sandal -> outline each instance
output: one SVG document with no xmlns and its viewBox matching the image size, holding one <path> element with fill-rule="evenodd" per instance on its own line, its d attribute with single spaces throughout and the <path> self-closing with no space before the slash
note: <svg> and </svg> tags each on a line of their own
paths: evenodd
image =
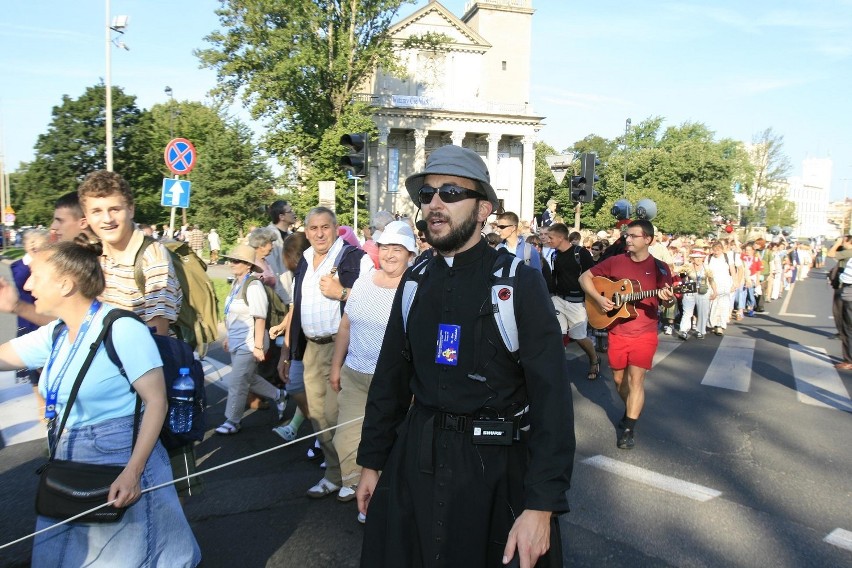
<svg viewBox="0 0 852 568">
<path fill-rule="evenodd" d="M 592 381 L 598 379 L 600 375 L 600 361 L 599 359 L 594 362 L 590 364 L 590 368 L 587 375 L 587 380 Z"/>
<path fill-rule="evenodd" d="M 229 421 L 227 421 L 215 429 L 215 433 L 222 435 L 233 435 L 239 432 L 241 427 L 240 424 L 236 424 Z"/>
</svg>

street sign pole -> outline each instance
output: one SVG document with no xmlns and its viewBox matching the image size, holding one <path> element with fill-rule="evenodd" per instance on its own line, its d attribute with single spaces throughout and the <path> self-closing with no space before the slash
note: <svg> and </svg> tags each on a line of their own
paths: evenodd
<svg viewBox="0 0 852 568">
<path fill-rule="evenodd" d="M 174 231 L 176 212 L 177 207 L 173 205 L 170 209 L 170 216 L 169 233 L 172 239 L 174 237 Z M 178 180 L 180 176 L 176 173 L 174 176 L 174 180 Z"/>
</svg>

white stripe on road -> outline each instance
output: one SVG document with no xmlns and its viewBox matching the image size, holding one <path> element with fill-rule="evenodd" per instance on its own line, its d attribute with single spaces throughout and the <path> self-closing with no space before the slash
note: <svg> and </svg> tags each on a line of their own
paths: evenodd
<svg viewBox="0 0 852 568">
<path fill-rule="evenodd" d="M 805 346 L 794 343 L 790 345 L 790 355 L 796 387 L 798 400 L 806 404 L 852 412 L 852 402 L 846 389 L 825 349 L 817 347 Z"/>
<path fill-rule="evenodd" d="M 756 339 L 725 336 L 722 340 L 706 373 L 701 383 L 703 385 L 729 389 L 748 393 L 750 387 L 751 373 Z"/>
<path fill-rule="evenodd" d="M 598 455 L 586 459 L 581 462 L 605 471 L 672 493 L 698 501 L 705 502 L 722 495 L 720 491 L 672 477 L 664 475 L 629 464 L 612 459 L 602 455 Z"/>
<path fill-rule="evenodd" d="M 828 543 L 841 548 L 852 551 L 852 532 L 843 529 L 837 528 L 827 535 L 823 540 Z"/>
<path fill-rule="evenodd" d="M 666 339 L 660 339 L 652 364 L 656 366 L 676 349 L 683 344 L 683 341 L 678 339 L 674 341 L 673 336 Z"/>
<path fill-rule="evenodd" d="M 29 379 L 19 383 L 15 371 L 0 372 L 0 429 L 5 446 L 46 438 L 46 428 L 39 414 L 44 409 L 39 409 Z"/>
</svg>

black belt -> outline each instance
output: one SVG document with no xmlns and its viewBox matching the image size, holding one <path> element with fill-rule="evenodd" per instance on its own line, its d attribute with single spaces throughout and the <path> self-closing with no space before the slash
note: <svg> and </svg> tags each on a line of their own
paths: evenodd
<svg viewBox="0 0 852 568">
<path fill-rule="evenodd" d="M 335 340 L 336 334 L 326 336 L 318 337 L 307 337 L 307 340 L 319 345 L 331 344 Z"/>
<path fill-rule="evenodd" d="M 433 415 L 427 419 L 423 426 L 420 449 L 420 472 L 430 474 L 434 473 L 434 455 L 433 451 L 434 433 L 435 428 L 461 433 L 471 432 L 476 418 L 469 415 L 460 415 L 438 411 L 434 411 Z M 516 441 L 520 440 L 519 432 L 529 426 L 529 413 L 527 409 L 523 413 L 513 416 L 513 437 Z M 428 411 L 432 410 L 425 407 L 420 407 Z"/>
</svg>

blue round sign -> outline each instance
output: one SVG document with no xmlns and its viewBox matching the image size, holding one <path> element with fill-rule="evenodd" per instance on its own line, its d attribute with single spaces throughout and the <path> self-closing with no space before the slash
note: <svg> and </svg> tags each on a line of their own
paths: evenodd
<svg viewBox="0 0 852 568">
<path fill-rule="evenodd" d="M 164 159 L 167 166 L 172 173 L 180 175 L 189 173 L 193 168 L 196 162 L 197 154 L 195 147 L 189 140 L 182 138 L 177 138 L 170 141 L 165 148 Z"/>
</svg>

